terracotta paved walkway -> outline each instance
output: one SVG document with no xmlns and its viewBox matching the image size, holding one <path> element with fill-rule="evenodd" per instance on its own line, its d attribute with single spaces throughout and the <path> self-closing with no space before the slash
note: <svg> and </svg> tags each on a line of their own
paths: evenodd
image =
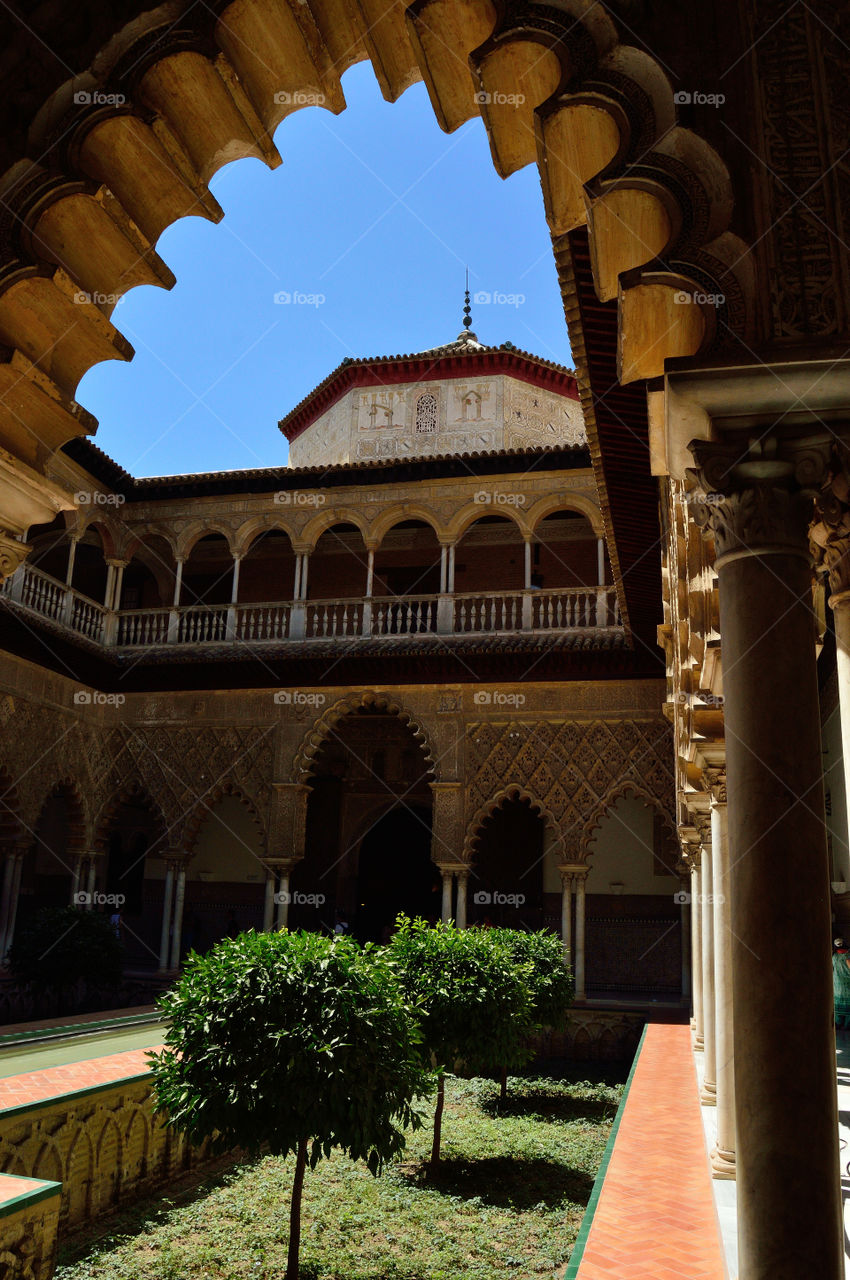
<svg viewBox="0 0 850 1280">
<path fill-rule="evenodd" d="M 576 1280 L 724 1280 L 726 1275 L 708 1167 L 689 1026 L 649 1024 Z"/>
<path fill-rule="evenodd" d="M 0 1080 L 0 1111 L 80 1090 L 106 1084 L 127 1077 L 138 1075 L 148 1070 L 147 1054 L 152 1050 L 143 1048 L 123 1052 L 66 1065 L 51 1067 L 10 1077 Z"/>
</svg>

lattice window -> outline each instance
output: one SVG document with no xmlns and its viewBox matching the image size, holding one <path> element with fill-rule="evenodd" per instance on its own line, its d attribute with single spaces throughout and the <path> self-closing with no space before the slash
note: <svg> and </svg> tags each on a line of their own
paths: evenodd
<svg viewBox="0 0 850 1280">
<path fill-rule="evenodd" d="M 432 433 L 437 430 L 437 400 L 435 395 L 427 393 L 419 396 L 416 403 L 416 431 Z"/>
</svg>

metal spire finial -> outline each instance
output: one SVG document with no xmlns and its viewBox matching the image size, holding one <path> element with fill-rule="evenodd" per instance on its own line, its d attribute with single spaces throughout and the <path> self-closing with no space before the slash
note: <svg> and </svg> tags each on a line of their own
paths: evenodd
<svg viewBox="0 0 850 1280">
<path fill-rule="evenodd" d="M 466 273 L 465 298 L 465 303 L 463 311 L 464 316 L 463 321 L 463 327 L 468 333 L 471 327 L 471 319 L 470 296 L 468 284 L 468 267 Z"/>
</svg>

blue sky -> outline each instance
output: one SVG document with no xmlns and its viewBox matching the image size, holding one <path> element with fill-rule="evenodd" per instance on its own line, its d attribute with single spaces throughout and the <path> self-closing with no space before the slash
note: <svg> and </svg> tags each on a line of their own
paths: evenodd
<svg viewBox="0 0 850 1280">
<path fill-rule="evenodd" d="M 449 136 L 438 128 L 423 85 L 415 85 L 395 104 L 384 103 L 368 63 L 348 71 L 342 82 L 349 108 L 339 116 L 311 106 L 282 121 L 275 138 L 284 163 L 273 172 L 255 160 L 242 160 L 219 171 L 210 186 L 226 215 L 218 226 L 192 216 L 166 230 L 156 247 L 179 281 L 171 292 L 143 286 L 130 292 L 114 311 L 113 320 L 137 350 L 132 363 L 104 362 L 81 381 L 76 397 L 101 423 L 94 441 L 133 474 L 141 476 L 283 464 L 288 446 L 276 423 L 344 358 L 416 351 L 453 339 L 461 328 L 465 265 L 470 267 L 470 292 L 511 297 L 512 301 L 473 304 L 473 328 L 484 343 L 510 342 L 551 360 L 571 364 L 566 328 L 535 165 L 503 181 L 494 172 L 482 122 L 476 118 Z M 276 294 L 300 299 L 278 304 Z"/>
</svg>

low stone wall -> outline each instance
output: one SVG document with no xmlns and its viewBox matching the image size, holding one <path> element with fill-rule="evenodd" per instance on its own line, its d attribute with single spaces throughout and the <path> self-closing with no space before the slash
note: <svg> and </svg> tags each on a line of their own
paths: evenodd
<svg viewBox="0 0 850 1280">
<path fill-rule="evenodd" d="M 533 1039 L 536 1051 L 541 1058 L 569 1058 L 580 1061 L 609 1061 L 631 1059 L 634 1055 L 647 1019 L 645 1013 L 573 1007 L 569 1010 L 565 1028 L 559 1032 L 548 1028 Z"/>
<path fill-rule="evenodd" d="M 5 1280 L 50 1280 L 55 1260 L 60 1207 L 60 1187 L 57 1183 L 18 1177 L 0 1176 L 0 1275 Z"/>
<path fill-rule="evenodd" d="M 11 1108 L 0 1113 L 0 1172 L 61 1183 L 61 1196 L 57 1205 L 58 1229 L 62 1236 L 104 1213 L 156 1189 L 184 1171 L 210 1159 L 207 1142 L 196 1148 L 154 1116 L 150 1071 L 127 1078 Z"/>
</svg>

